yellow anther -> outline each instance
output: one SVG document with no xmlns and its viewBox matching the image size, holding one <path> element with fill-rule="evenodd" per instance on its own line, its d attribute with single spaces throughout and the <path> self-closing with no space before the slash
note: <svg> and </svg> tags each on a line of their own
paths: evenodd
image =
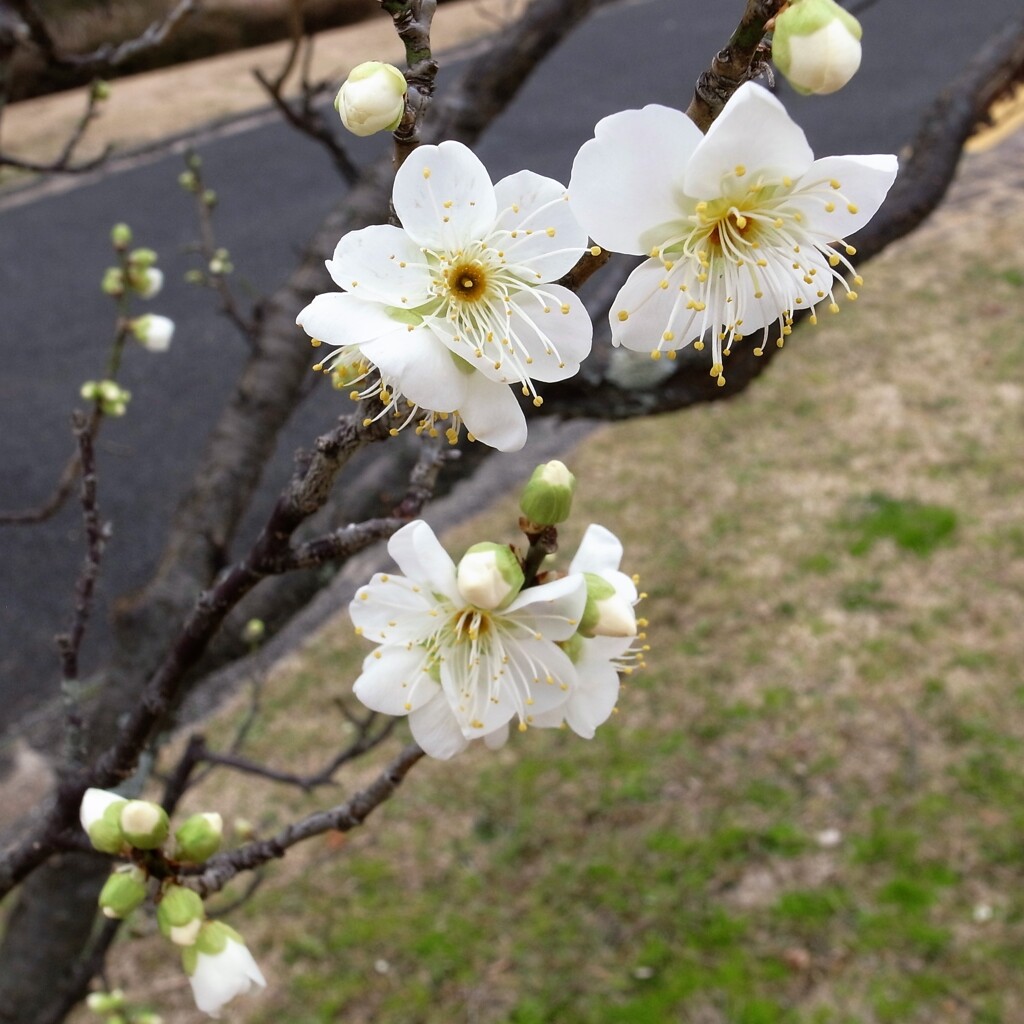
<svg viewBox="0 0 1024 1024">
<path fill-rule="evenodd" d="M 543 405 L 543 398 L 540 396 L 535 396 L 533 400 L 533 405 L 538 408 Z"/>
<path fill-rule="evenodd" d="M 675 360 L 677 356 L 676 350 L 668 350 L 666 353 L 667 358 L 671 361 Z"/>
<path fill-rule="evenodd" d="M 830 201 L 826 203 L 824 208 L 826 212 L 831 213 L 835 211 L 836 207 L 834 202 Z"/>
<path fill-rule="evenodd" d="M 693 344 L 694 350 L 699 352 L 703 350 L 705 346 L 703 340 L 697 339 Z"/>
<path fill-rule="evenodd" d="M 600 246 L 595 245 L 590 248 L 589 252 L 592 256 L 596 257 L 601 255 L 602 251 Z"/>
<path fill-rule="evenodd" d="M 831 179 L 829 184 L 832 189 L 837 190 L 841 188 L 841 183 L 835 179 Z"/>
<path fill-rule="evenodd" d="M 661 359 L 662 354 L 660 350 L 655 349 L 651 351 L 651 356 L 652 360 L 656 361 Z"/>
<path fill-rule="evenodd" d="M 850 214 L 858 214 L 858 207 L 853 203 L 847 203 L 847 209 Z"/>
<path fill-rule="evenodd" d="M 659 288 L 663 290 L 667 289 L 669 287 L 669 283 L 667 279 L 663 279 L 659 284 Z"/>
<path fill-rule="evenodd" d="M 568 315 L 570 311 L 570 307 L 568 303 L 563 303 L 560 308 L 560 312 L 565 315 Z"/>
<path fill-rule="evenodd" d="M 846 293 L 846 298 L 850 301 L 855 301 L 858 297 L 858 293 L 851 290 Z"/>
<path fill-rule="evenodd" d="M 833 302 L 829 306 L 829 311 L 833 313 L 837 313 L 841 310 L 837 303 Z"/>
<path fill-rule="evenodd" d="M 851 256 L 855 255 L 857 251 L 855 247 L 851 245 L 847 244 L 845 247 L 846 254 Z"/>
<path fill-rule="evenodd" d="M 319 347 L 324 343 L 319 339 L 313 337 L 310 341 L 311 346 L 315 348 Z"/>
<path fill-rule="evenodd" d="M 545 232 L 548 237 L 554 238 L 556 234 L 556 229 L 553 227 L 548 227 Z"/>
<path fill-rule="evenodd" d="M 429 167 L 424 167 L 423 172 L 422 170 L 422 175 L 424 179 L 429 179 L 431 175 L 431 171 Z"/>
<path fill-rule="evenodd" d="M 744 165 L 738 165 L 734 168 L 734 172 L 737 177 L 743 177 L 746 173 L 746 169 Z"/>
<path fill-rule="evenodd" d="M 859 286 L 864 284 L 863 278 L 859 275 L 855 275 L 853 279 L 854 283 Z"/>
<path fill-rule="evenodd" d="M 454 204 L 452 200 L 444 201 L 443 206 L 446 209 L 451 209 Z"/>
<path fill-rule="evenodd" d="M 629 315 L 627 310 L 620 310 L 617 314 L 617 318 L 620 322 L 624 322 L 628 320 Z"/>
<path fill-rule="evenodd" d="M 668 330 L 663 333 L 663 340 L 669 342 L 673 341 L 675 336 L 673 331 Z"/>
<path fill-rule="evenodd" d="M 832 267 L 838 266 L 841 261 L 840 257 L 836 254 L 829 255 L 829 265 Z"/>
</svg>

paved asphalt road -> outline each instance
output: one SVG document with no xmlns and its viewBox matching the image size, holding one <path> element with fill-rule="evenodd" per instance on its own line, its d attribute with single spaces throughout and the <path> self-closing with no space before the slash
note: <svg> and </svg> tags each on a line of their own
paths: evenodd
<svg viewBox="0 0 1024 1024">
<path fill-rule="evenodd" d="M 169 354 L 129 351 L 123 379 L 134 395 L 128 417 L 105 426 L 100 445 L 102 514 L 115 524 L 84 664 L 87 669 L 103 648 L 105 607 L 113 597 L 145 581 L 154 567 L 163 531 L 243 352 L 232 332 L 212 311 L 212 301 L 181 283 L 194 230 L 188 201 L 175 184 L 181 160 L 171 156 L 0 213 L 0 508 L 20 508 L 44 501 L 71 447 L 67 419 L 82 380 L 99 376 L 112 325 L 111 307 L 96 287 L 109 258 L 108 227 L 121 219 L 133 225 L 137 242 L 159 250 L 168 285 L 151 309 L 174 317 L 179 331 Z M 484 140 L 480 153 L 496 178 L 525 166 L 566 181 L 573 157 L 598 118 L 613 111 L 654 101 L 685 106 L 698 71 L 727 37 L 740 0 L 629 0 L 603 8 L 547 61 Z M 782 87 L 780 94 L 819 154 L 894 151 L 907 141 L 927 103 L 1006 17 L 1018 13 L 1020 0 L 866 0 L 857 0 L 865 30 L 865 65 L 850 87 L 831 98 L 801 98 Z M 327 158 L 316 146 L 279 124 L 217 138 L 201 146 L 208 180 L 223 198 L 217 214 L 221 240 L 236 258 L 236 281 L 269 290 L 286 275 L 300 246 L 342 191 Z M 57 664 L 51 638 L 70 618 L 71 588 L 82 554 L 79 513 L 73 500 L 53 521 L 41 526 L 0 529 L 0 728 L 57 691 Z M 289 472 L 292 451 L 333 421 L 338 397 L 320 388 L 296 417 L 269 472 L 264 505 Z M 377 142 L 356 141 L 352 153 L 375 155 Z"/>
</svg>

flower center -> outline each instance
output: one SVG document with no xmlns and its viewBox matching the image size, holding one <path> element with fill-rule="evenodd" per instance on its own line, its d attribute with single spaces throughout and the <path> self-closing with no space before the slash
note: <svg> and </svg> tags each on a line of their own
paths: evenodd
<svg viewBox="0 0 1024 1024">
<path fill-rule="evenodd" d="M 488 277 L 486 270 L 479 262 L 460 262 L 447 271 L 445 275 L 445 282 L 449 292 L 454 299 L 467 302 L 477 302 L 484 298 L 487 293 Z"/>
</svg>

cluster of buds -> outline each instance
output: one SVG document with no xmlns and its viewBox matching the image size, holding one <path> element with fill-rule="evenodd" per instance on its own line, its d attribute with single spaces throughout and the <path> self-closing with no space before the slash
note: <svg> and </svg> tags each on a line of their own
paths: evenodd
<svg viewBox="0 0 1024 1024">
<path fill-rule="evenodd" d="M 133 1006 L 127 1001 L 124 991 L 120 989 L 113 989 L 109 991 L 96 991 L 89 994 L 86 1000 L 86 1005 L 89 1010 L 103 1019 L 104 1024 L 163 1024 L 163 1018 L 157 1013 Z"/>
<path fill-rule="evenodd" d="M 103 413 L 108 416 L 119 417 L 125 414 L 131 395 L 130 391 L 121 387 L 116 381 L 108 379 L 97 381 L 90 380 L 83 383 L 80 390 L 81 397 L 88 401 L 95 401 Z"/>
<path fill-rule="evenodd" d="M 130 800 L 106 790 L 87 789 L 80 808 L 81 823 L 95 849 L 127 859 L 114 869 L 99 895 L 99 906 L 106 918 L 123 919 L 151 898 L 155 905 L 160 932 L 180 950 L 198 1008 L 216 1018 L 224 1004 L 255 986 L 266 985 L 261 972 L 238 933 L 219 922 L 208 922 L 202 897 L 182 883 L 176 873 L 184 865 L 201 864 L 218 851 L 224 834 L 221 815 L 209 812 L 193 814 L 171 834 L 169 818 L 161 805 L 145 800 Z M 149 869 L 157 862 L 162 866 L 161 879 L 154 878 Z"/>
<path fill-rule="evenodd" d="M 369 61 L 359 65 L 352 70 L 336 96 L 335 107 L 345 128 L 357 136 L 366 137 L 382 131 L 393 131 L 399 126 L 405 111 L 405 99 L 408 87 L 405 77 L 400 70 L 392 65 L 376 61 Z"/>
<path fill-rule="evenodd" d="M 826 94 L 834 92 L 846 85 L 860 67 L 862 30 L 858 20 L 832 0 L 791 0 L 790 5 L 775 18 L 772 41 L 772 52 L 774 63 L 797 92 L 805 94 Z"/>
</svg>

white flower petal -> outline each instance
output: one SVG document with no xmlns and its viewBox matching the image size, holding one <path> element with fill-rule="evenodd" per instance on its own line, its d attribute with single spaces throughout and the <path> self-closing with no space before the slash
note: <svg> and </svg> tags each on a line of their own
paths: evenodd
<svg viewBox="0 0 1024 1024">
<path fill-rule="evenodd" d="M 391 333 L 361 346 L 362 353 L 393 381 L 404 396 L 423 408 L 439 412 L 450 412 L 457 408 L 464 398 L 468 374 L 457 366 L 449 349 L 430 328 L 423 326 L 402 325 L 401 331 Z"/>
<path fill-rule="evenodd" d="M 455 251 L 472 240 L 485 238 L 498 213 L 493 186 L 485 167 L 470 149 L 458 142 L 446 141 L 437 146 L 420 146 L 410 154 L 396 175 L 393 194 L 394 207 L 404 229 L 416 244 L 436 250 Z"/>
<path fill-rule="evenodd" d="M 409 715 L 409 724 L 414 739 L 428 755 L 435 758 L 447 760 L 459 753 L 467 747 L 469 742 L 463 734 L 446 696 L 443 692 L 439 692 L 435 697 Z"/>
<path fill-rule="evenodd" d="M 331 347 L 359 345 L 389 336 L 400 339 L 407 333 L 408 325 L 391 318 L 385 305 L 340 292 L 329 292 L 317 296 L 298 315 L 296 321 L 311 338 L 318 339 Z"/>
<path fill-rule="evenodd" d="M 808 217 L 808 229 L 820 242 L 845 238 L 863 227 L 879 209 L 894 181 L 898 167 L 897 157 L 889 154 L 858 156 L 832 156 L 817 160 L 795 184 L 791 202 Z M 834 203 L 834 211 L 826 212 L 827 203 Z M 835 182 L 839 187 L 832 190 L 830 182 Z M 849 211 L 852 203 L 855 212 Z"/>
<path fill-rule="evenodd" d="M 219 1019 L 222 1007 L 239 995 L 249 992 L 254 985 L 265 988 L 266 982 L 257 964 L 246 946 L 232 939 L 228 939 L 225 949 L 217 954 L 198 953 L 195 971 L 189 978 L 196 1004 L 199 1010 Z"/>
<path fill-rule="evenodd" d="M 523 447 L 527 438 L 527 427 L 525 417 L 517 399 L 509 386 L 490 380 L 477 371 L 467 377 L 465 395 L 458 410 L 468 431 L 478 440 L 500 451 L 508 452 L 517 451 Z"/>
<path fill-rule="evenodd" d="M 749 175 L 762 174 L 768 178 L 799 177 L 811 166 L 813 155 L 802 129 L 790 118 L 782 104 L 766 89 L 748 81 L 738 88 L 696 149 L 685 171 L 683 185 L 687 194 L 698 199 L 707 199 L 721 195 L 724 178 L 735 174 L 737 168 L 744 168 Z"/>
<path fill-rule="evenodd" d="M 364 660 L 362 672 L 354 684 L 354 692 L 358 699 L 371 710 L 395 716 L 405 715 L 424 705 L 438 693 L 440 687 L 426 672 L 428 653 L 421 647 L 392 646 L 380 647 Z"/>
<path fill-rule="evenodd" d="M 659 259 L 648 259 L 633 271 L 618 293 L 608 312 L 613 344 L 641 352 L 679 349 L 702 334 L 707 317 L 700 311 L 689 307 L 694 295 L 695 270 L 687 264 L 680 262 L 669 272 Z M 686 285 L 687 290 L 681 290 L 680 285 Z"/>
<path fill-rule="evenodd" d="M 508 606 L 506 617 L 513 617 L 527 629 L 542 636 L 546 640 L 559 641 L 568 639 L 575 632 L 586 602 L 586 587 L 583 575 L 576 574 L 526 589 Z"/>
<path fill-rule="evenodd" d="M 499 181 L 494 188 L 498 215 L 487 241 L 491 245 L 504 252 L 507 265 L 530 285 L 556 280 L 571 269 L 588 246 L 588 233 L 580 226 L 570 208 L 565 187 L 556 181 L 524 169 Z"/>
<path fill-rule="evenodd" d="M 600 574 L 619 570 L 624 548 L 618 538 L 608 529 L 598 524 L 590 524 L 587 529 L 568 568 L 569 573 L 586 572 Z"/>
<path fill-rule="evenodd" d="M 491 750 L 497 750 L 502 748 L 507 742 L 509 734 L 508 723 L 483 737 L 484 745 Z"/>
<path fill-rule="evenodd" d="M 546 715 L 565 704 L 578 681 L 576 668 L 563 650 L 548 640 L 525 639 L 508 645 L 509 669 L 529 694 L 526 709 L 528 724 L 532 721 L 534 715 Z"/>
<path fill-rule="evenodd" d="M 365 638 L 379 644 L 420 642 L 436 630 L 436 599 L 426 588 L 403 576 L 378 572 L 368 584 L 358 590 L 349 606 L 350 616 L 354 625 Z"/>
<path fill-rule="evenodd" d="M 574 689 L 565 708 L 565 719 L 570 728 L 583 738 L 592 738 L 597 727 L 604 723 L 611 715 L 617 702 L 620 685 L 619 674 L 612 660 L 627 651 L 631 641 L 614 638 L 597 637 L 583 640 L 581 654 L 576 664 L 579 683 Z"/>
<path fill-rule="evenodd" d="M 598 244 L 617 252 L 646 255 L 652 247 L 685 229 L 685 199 L 682 195 L 682 175 L 703 135 L 683 112 L 658 105 L 649 105 L 640 110 L 627 110 L 605 117 L 595 126 L 595 138 L 585 143 L 575 158 L 569 187 L 570 205 L 580 223 Z"/>
<path fill-rule="evenodd" d="M 375 225 L 344 234 L 336 247 L 333 259 L 325 263 L 333 279 L 340 287 L 361 297 L 401 308 L 410 309 L 423 304 L 431 297 L 429 272 L 422 251 L 402 229 L 392 225 Z"/>
<path fill-rule="evenodd" d="M 397 531 L 388 542 L 389 553 L 401 570 L 410 580 L 437 594 L 443 595 L 456 606 L 463 604 L 457 587 L 456 566 L 428 524 L 421 520 L 414 520 Z"/>
<path fill-rule="evenodd" d="M 580 364 L 589 354 L 592 348 L 593 324 L 581 300 L 568 289 L 551 284 L 542 290 L 522 290 L 509 299 L 513 314 L 508 326 L 509 337 L 515 342 L 525 373 L 534 380 L 550 382 L 566 379 L 578 372 Z M 510 368 L 503 362 L 503 371 Z"/>
<path fill-rule="evenodd" d="M 477 739 L 507 724 L 523 703 L 522 695 L 517 701 L 515 683 L 511 674 L 512 648 L 506 650 L 498 641 L 492 640 L 477 647 L 464 642 L 447 649 L 441 665 L 441 684 L 451 708 L 464 735 L 470 739 Z M 509 657 L 509 663 L 504 661 L 506 653 Z"/>
</svg>

